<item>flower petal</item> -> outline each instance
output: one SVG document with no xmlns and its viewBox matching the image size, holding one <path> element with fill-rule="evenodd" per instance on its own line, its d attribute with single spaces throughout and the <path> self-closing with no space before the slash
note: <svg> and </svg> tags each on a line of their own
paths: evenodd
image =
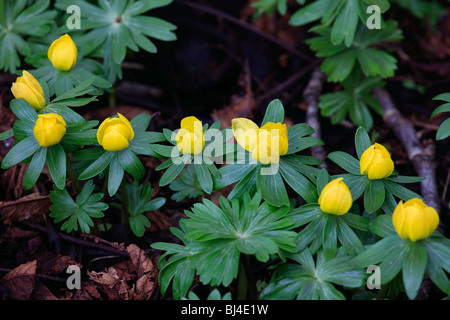
<svg viewBox="0 0 450 320">
<path fill-rule="evenodd" d="M 234 136 L 237 142 L 241 147 L 250 152 L 256 147 L 257 139 L 259 131 L 259 127 L 252 121 L 248 119 L 244 118 L 236 118 L 232 120 L 232 128 Z"/>
</svg>

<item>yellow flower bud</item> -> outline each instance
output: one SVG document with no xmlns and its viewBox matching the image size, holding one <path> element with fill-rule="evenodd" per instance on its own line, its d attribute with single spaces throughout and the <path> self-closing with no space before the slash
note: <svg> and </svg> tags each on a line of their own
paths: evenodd
<svg viewBox="0 0 450 320">
<path fill-rule="evenodd" d="M 24 70 L 22 76 L 17 78 L 16 82 L 12 84 L 11 90 L 13 94 L 16 99 L 21 98 L 25 99 L 37 112 L 44 108 L 46 104 L 45 97 L 43 90 L 41 86 L 37 80 L 28 72 Z"/>
<path fill-rule="evenodd" d="M 123 114 L 118 113 L 118 117 L 108 118 L 103 121 L 99 127 L 97 134 L 97 138 L 98 142 L 105 150 L 113 152 L 122 150 L 128 147 L 130 142 L 134 137 L 134 131 L 130 123 L 127 118 L 122 115 Z"/>
<path fill-rule="evenodd" d="M 329 214 L 338 215 L 343 215 L 349 211 L 352 206 L 353 202 L 351 194 L 349 189 L 346 184 L 342 180 L 344 178 L 338 178 L 333 180 L 326 185 L 321 192 L 318 202 L 322 211 Z"/>
<path fill-rule="evenodd" d="M 418 198 L 408 200 L 404 203 L 400 201 L 394 211 L 392 217 L 393 224 L 400 237 L 404 239 L 409 239 L 414 242 L 421 239 L 425 239 L 433 233 L 439 224 L 439 215 L 435 209 L 426 205 L 422 200 Z"/>
<path fill-rule="evenodd" d="M 54 41 L 51 45 L 48 51 L 48 57 L 51 62 L 56 69 L 63 71 L 67 71 L 74 67 L 76 63 L 77 59 L 77 48 L 71 37 L 67 33 L 65 35 Z"/>
<path fill-rule="evenodd" d="M 385 178 L 390 176 L 394 170 L 394 164 L 391 158 L 389 153 L 385 147 L 377 143 L 373 145 L 366 150 L 365 150 L 361 157 L 360 162 L 360 171 L 362 175 L 368 175 L 368 179 L 380 179 Z"/>
<path fill-rule="evenodd" d="M 196 155 L 202 152 L 204 147 L 205 143 L 202 124 L 200 120 L 193 116 L 182 119 L 181 123 L 181 127 L 176 136 L 176 140 L 177 146 L 179 150 L 182 154 L 191 154 Z"/>
<path fill-rule="evenodd" d="M 252 154 L 252 158 L 264 164 L 278 163 L 281 156 L 287 153 L 288 149 L 288 132 L 285 124 L 269 122 L 260 128 L 251 120 L 243 118 L 237 118 L 232 120 L 232 125 L 233 133 L 238 144 Z"/>
<path fill-rule="evenodd" d="M 288 149 L 288 133 L 287 128 L 285 124 L 269 122 L 259 129 L 256 146 L 252 153 L 252 158 L 260 162 L 265 164 L 278 163 L 281 156 L 287 153 Z"/>
<path fill-rule="evenodd" d="M 34 127 L 33 133 L 40 146 L 45 147 L 49 147 L 58 144 L 61 140 L 66 132 L 66 123 L 62 116 L 54 113 L 49 113 L 45 114 L 38 114 L 38 118 Z"/>
</svg>

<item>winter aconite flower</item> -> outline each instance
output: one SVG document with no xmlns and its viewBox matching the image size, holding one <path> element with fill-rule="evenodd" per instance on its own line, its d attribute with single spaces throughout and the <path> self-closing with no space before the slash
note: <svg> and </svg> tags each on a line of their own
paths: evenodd
<svg viewBox="0 0 450 320">
<path fill-rule="evenodd" d="M 66 132 L 66 123 L 62 116 L 54 113 L 49 113 L 45 114 L 38 114 L 38 118 L 34 127 L 33 133 L 36 139 L 41 147 L 49 147 L 58 144 L 61 140 Z"/>
<path fill-rule="evenodd" d="M 426 205 L 420 198 L 414 198 L 404 202 L 400 201 L 393 213 L 392 218 L 393 224 L 399 236 L 404 239 L 409 239 L 414 242 L 421 239 L 425 239 L 433 233 L 439 224 L 439 216 L 435 209 Z"/>
<path fill-rule="evenodd" d="M 385 147 L 377 143 L 375 143 L 367 149 L 363 153 L 360 160 L 360 171 L 362 175 L 368 175 L 368 178 L 372 180 L 385 178 L 389 176 L 393 173 L 394 169 L 394 164 L 391 158 L 389 153 Z"/>
<path fill-rule="evenodd" d="M 288 149 L 288 133 L 286 125 L 281 123 L 268 122 L 260 128 L 251 120 L 243 118 L 237 118 L 232 120 L 232 125 L 233 133 L 238 144 L 246 150 L 250 152 L 253 159 L 265 164 L 278 163 L 281 156 L 287 153 Z"/>
<path fill-rule="evenodd" d="M 17 78 L 16 82 L 12 84 L 11 90 L 13 94 L 16 99 L 21 98 L 25 99 L 36 111 L 38 111 L 44 108 L 46 104 L 45 96 L 43 90 L 41 86 L 35 77 L 28 72 L 24 70 L 22 76 Z"/>
<path fill-rule="evenodd" d="M 48 51 L 48 57 L 51 62 L 56 69 L 63 71 L 67 71 L 74 67 L 76 63 L 77 59 L 77 48 L 71 37 L 67 34 L 66 34 L 53 42 L 50 47 Z"/>
<path fill-rule="evenodd" d="M 323 189 L 318 200 L 320 207 L 323 212 L 335 215 L 343 215 L 347 213 L 352 206 L 353 202 L 351 194 L 349 189 L 346 184 L 342 180 L 344 178 L 338 178 L 328 183 Z"/>
<path fill-rule="evenodd" d="M 176 136 L 176 140 L 177 146 L 179 150 L 182 154 L 190 154 L 197 155 L 202 152 L 205 145 L 205 141 L 202 124 L 200 120 L 193 116 L 182 119 L 181 123 L 181 127 Z"/>
<path fill-rule="evenodd" d="M 130 142 L 134 137 L 134 132 L 132 127 L 130 123 L 127 118 L 122 115 L 123 114 L 118 113 L 118 117 L 109 118 L 104 120 L 99 127 L 97 134 L 97 138 L 98 142 L 105 150 L 113 152 L 122 150 L 128 147 Z"/>
</svg>

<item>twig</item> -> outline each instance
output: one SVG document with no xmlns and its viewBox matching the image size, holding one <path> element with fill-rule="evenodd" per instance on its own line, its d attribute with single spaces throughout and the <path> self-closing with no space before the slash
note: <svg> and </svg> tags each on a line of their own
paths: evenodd
<svg viewBox="0 0 450 320">
<path fill-rule="evenodd" d="M 193 8 L 197 10 L 205 12 L 223 19 L 233 23 L 254 33 L 265 39 L 270 41 L 293 55 L 306 61 L 310 62 L 314 59 L 309 56 L 300 51 L 299 51 L 283 42 L 277 38 L 273 36 L 258 29 L 252 25 L 246 22 L 226 13 L 208 6 L 203 5 L 198 3 L 190 2 L 182 0 L 177 0 L 176 2 L 182 5 Z"/>
<path fill-rule="evenodd" d="M 128 252 L 117 247 L 108 246 L 93 242 L 88 240 L 82 239 L 67 234 L 61 233 L 57 234 L 64 240 L 73 243 L 94 248 L 99 250 L 108 252 L 129 258 L 130 257 Z M 33 223 L 29 222 L 24 222 L 27 226 L 45 233 L 47 232 L 46 228 L 38 224 Z"/>
<path fill-rule="evenodd" d="M 60 282 L 64 282 L 64 283 L 68 280 L 63 278 L 48 275 L 40 274 L 36 273 L 35 276 L 39 278 L 44 280 L 48 280 Z M 8 273 L 12 271 L 14 269 L 4 268 L 0 268 L 0 272 L 4 273 Z"/>
<path fill-rule="evenodd" d="M 374 89 L 374 93 L 377 98 L 380 105 L 384 111 L 383 119 L 387 126 L 393 131 L 404 147 L 408 155 L 409 160 L 412 162 L 418 175 L 427 178 L 421 182 L 421 192 L 426 204 L 434 208 L 439 213 L 441 208 L 440 199 L 437 188 L 436 177 L 436 166 L 433 161 L 434 157 L 435 145 L 431 140 L 423 143 L 423 146 L 417 137 L 413 124 L 410 121 L 403 117 L 393 103 L 389 94 L 386 90 L 382 88 Z M 431 281 L 427 276 L 423 280 L 416 299 L 421 300 L 426 300 L 429 296 L 431 288 Z M 444 227 L 441 219 L 437 230 L 443 234 Z"/>
<path fill-rule="evenodd" d="M 321 68 L 316 68 L 312 74 L 311 78 L 308 84 L 303 93 L 303 99 L 305 103 L 307 108 L 306 113 L 306 123 L 312 127 L 316 131 L 311 136 L 321 139 L 321 130 L 319 118 L 319 109 L 318 107 L 319 99 L 322 89 L 322 85 L 326 78 L 326 75 L 319 69 Z M 322 145 L 311 146 L 311 155 L 321 160 L 323 163 L 318 167 L 323 168 L 327 168 L 326 159 L 326 153 Z"/>
<path fill-rule="evenodd" d="M 259 105 L 264 101 L 268 99 L 272 99 L 273 97 L 278 95 L 282 92 L 286 90 L 297 82 L 317 66 L 321 61 L 322 60 L 315 60 L 307 66 L 302 69 L 298 72 L 294 73 L 292 76 L 282 83 L 278 85 L 261 96 L 256 100 L 256 104 Z"/>
</svg>

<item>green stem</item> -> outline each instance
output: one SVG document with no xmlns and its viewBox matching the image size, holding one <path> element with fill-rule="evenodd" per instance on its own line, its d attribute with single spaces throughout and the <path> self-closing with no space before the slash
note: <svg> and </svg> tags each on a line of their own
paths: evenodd
<svg viewBox="0 0 450 320">
<path fill-rule="evenodd" d="M 245 272 L 241 263 L 240 264 L 239 268 L 238 285 L 237 300 L 247 300 L 247 293 L 248 289 L 247 278 Z"/>
<path fill-rule="evenodd" d="M 383 300 L 387 298 L 387 295 L 389 291 L 389 283 L 382 285 L 378 292 L 376 296 L 376 300 Z"/>
<path fill-rule="evenodd" d="M 113 88 L 112 92 L 109 93 L 109 99 L 108 104 L 109 102 L 109 107 L 112 108 L 116 107 L 116 86 L 117 85 L 113 84 Z"/>
<path fill-rule="evenodd" d="M 240 266 L 240 271 L 238 283 L 238 299 L 242 300 L 247 298 L 247 290 L 249 293 L 249 298 L 252 300 L 257 300 L 259 299 L 255 281 L 254 280 L 249 261 L 250 256 L 241 253 Z"/>
<path fill-rule="evenodd" d="M 121 213 L 121 222 L 125 227 L 128 235 L 132 234 L 131 233 L 131 230 L 129 224 L 129 209 L 128 211 L 129 201 L 128 196 L 126 188 L 126 181 L 124 176 L 123 178 L 120 186 L 121 196 L 121 204 L 122 208 Z"/>
<path fill-rule="evenodd" d="M 71 157 L 69 154 L 66 158 L 66 164 L 67 172 L 72 183 L 73 188 L 75 193 L 78 194 L 81 192 L 83 185 L 83 184 L 78 178 L 71 164 Z"/>
</svg>

